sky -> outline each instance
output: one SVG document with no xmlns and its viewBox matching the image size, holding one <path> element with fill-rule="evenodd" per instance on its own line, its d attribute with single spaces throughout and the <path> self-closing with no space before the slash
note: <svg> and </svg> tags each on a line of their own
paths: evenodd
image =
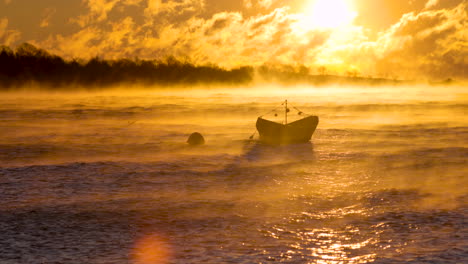
<svg viewBox="0 0 468 264">
<path fill-rule="evenodd" d="M 228 69 L 244 66 L 277 65 L 308 66 L 313 74 L 324 67 L 329 74 L 344 74 L 352 72 L 365 76 L 406 79 L 444 80 L 448 78 L 468 80 L 468 0 L 234 0 L 230 1 L 208 0 L 0 0 L 0 45 L 15 47 L 22 43 L 27 42 L 68 59 L 75 58 L 87 59 L 97 56 L 107 59 L 129 58 L 152 59 L 163 59 L 169 56 L 196 64 L 218 65 Z"/>
</svg>

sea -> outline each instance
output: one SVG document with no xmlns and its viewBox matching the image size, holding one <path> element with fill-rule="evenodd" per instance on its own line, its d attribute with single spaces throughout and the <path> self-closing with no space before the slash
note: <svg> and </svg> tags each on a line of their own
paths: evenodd
<svg viewBox="0 0 468 264">
<path fill-rule="evenodd" d="M 466 86 L 312 87 L 303 85 L 285 87 L 265 84 L 257 87 L 152 87 L 90 91 L 63 92 L 34 89 L 2 93 L 0 97 L 0 264 L 44 263 L 149 264 L 237 263 L 468 263 L 468 90 Z M 258 116 L 283 123 L 285 109 L 284 100 L 288 100 L 288 123 L 313 114 L 321 119 L 310 143 L 274 146 L 259 144 L 255 124 Z M 192 132 L 200 132 L 206 140 L 203 146 L 191 146 L 185 142 Z"/>
</svg>

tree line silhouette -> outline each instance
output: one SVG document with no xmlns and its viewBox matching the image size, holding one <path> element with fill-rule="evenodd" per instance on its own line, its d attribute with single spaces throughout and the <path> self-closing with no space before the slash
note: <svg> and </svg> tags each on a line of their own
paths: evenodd
<svg viewBox="0 0 468 264">
<path fill-rule="evenodd" d="M 186 62 L 182 62 L 172 57 L 161 60 L 120 59 L 114 60 L 105 60 L 95 57 L 88 60 L 77 59 L 67 60 L 27 43 L 23 43 L 14 50 L 6 46 L 0 46 L 0 90 L 11 90 L 29 85 L 39 84 L 50 89 L 72 89 L 77 86 L 89 89 L 107 87 L 118 85 L 161 85 L 232 84 L 236 85 L 252 83 L 253 81 L 270 83 L 291 84 L 304 83 L 319 86 L 333 84 L 376 85 L 396 85 L 406 83 L 395 79 L 391 80 L 383 78 L 363 77 L 355 73 L 349 73 L 345 76 L 329 74 L 325 66 L 319 66 L 316 70 L 317 74 L 310 74 L 311 69 L 303 65 L 292 65 L 266 64 L 254 68 L 247 66 L 229 70 L 221 68 L 215 65 L 196 65 Z"/>
<path fill-rule="evenodd" d="M 6 90 L 33 83 L 45 84 L 49 86 L 59 88 L 71 85 L 81 85 L 87 87 L 97 87 L 110 86 L 124 83 L 133 84 L 180 84 L 213 83 L 237 84 L 249 82 L 253 79 L 253 67 L 242 67 L 230 70 L 223 69 L 217 66 L 209 65 L 201 66 L 179 61 L 171 57 L 161 61 L 153 60 L 126 59 L 110 60 L 105 60 L 95 57 L 86 61 L 81 61 L 77 59 L 67 60 L 27 43 L 25 43 L 17 47 L 15 51 L 5 46 L 0 46 L 0 89 Z"/>
</svg>

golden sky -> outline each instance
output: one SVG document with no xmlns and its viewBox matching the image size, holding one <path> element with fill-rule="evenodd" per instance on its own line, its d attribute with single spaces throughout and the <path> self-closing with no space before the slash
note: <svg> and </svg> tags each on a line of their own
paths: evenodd
<svg viewBox="0 0 468 264">
<path fill-rule="evenodd" d="M 325 66 L 328 72 L 340 74 L 353 71 L 365 76 L 369 75 L 396 78 L 414 78 L 439 79 L 444 78 L 467 79 L 468 57 L 468 0 L 235 0 L 229 1 L 213 0 L 0 0 L 0 44 L 14 47 L 23 42 L 27 42 L 67 58 L 87 58 L 98 56 L 109 59 L 125 57 L 129 58 L 156 59 L 171 56 L 198 64 L 210 63 L 229 68 L 247 65 L 254 66 L 268 64 L 306 65 L 312 69 Z"/>
</svg>

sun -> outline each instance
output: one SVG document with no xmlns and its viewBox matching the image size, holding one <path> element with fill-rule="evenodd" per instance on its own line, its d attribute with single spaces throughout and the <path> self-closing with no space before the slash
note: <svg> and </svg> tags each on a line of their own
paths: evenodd
<svg viewBox="0 0 468 264">
<path fill-rule="evenodd" d="M 306 6 L 302 15 L 299 22 L 301 26 L 306 29 L 333 29 L 352 24 L 357 15 L 355 9 L 350 0 L 311 0 Z"/>
</svg>

